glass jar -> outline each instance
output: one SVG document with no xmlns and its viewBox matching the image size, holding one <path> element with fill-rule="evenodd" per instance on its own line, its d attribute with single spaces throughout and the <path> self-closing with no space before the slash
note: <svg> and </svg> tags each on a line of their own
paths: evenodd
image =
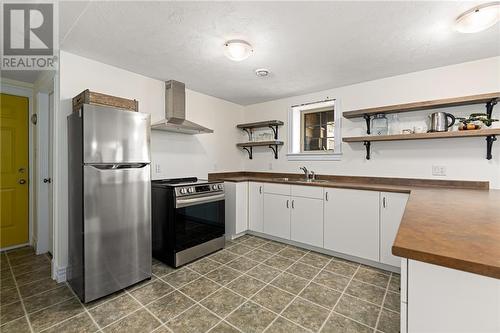
<svg viewBox="0 0 500 333">
<path fill-rule="evenodd" d="M 401 134 L 401 127 L 398 114 L 389 114 L 388 117 L 388 134 L 393 135 Z"/>
<path fill-rule="evenodd" d="M 372 130 L 371 128 L 371 133 L 374 135 L 388 135 L 388 120 L 385 115 L 386 114 L 376 114 L 373 118 L 371 124 Z"/>
</svg>

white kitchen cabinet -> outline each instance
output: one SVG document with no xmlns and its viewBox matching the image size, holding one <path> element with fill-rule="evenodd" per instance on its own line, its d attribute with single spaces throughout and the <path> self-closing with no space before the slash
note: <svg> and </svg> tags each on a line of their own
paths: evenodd
<svg viewBox="0 0 500 333">
<path fill-rule="evenodd" d="M 264 233 L 285 239 L 290 239 L 290 196 L 267 193 L 264 193 L 264 223 L 263 227 Z"/>
<path fill-rule="evenodd" d="M 451 332 L 500 332 L 500 280 L 493 278 L 458 270 L 409 259 L 408 264 L 408 293 L 407 306 L 400 309 L 407 312 L 407 333 L 424 332 L 428 333 Z"/>
<path fill-rule="evenodd" d="M 232 237 L 248 230 L 248 182 L 224 182 L 225 190 L 225 218 L 226 236 Z"/>
<path fill-rule="evenodd" d="M 264 232 L 264 226 L 263 222 L 264 218 L 264 208 L 263 210 L 264 198 L 263 183 L 249 182 L 248 193 L 248 229 L 252 231 L 260 232 Z"/>
<path fill-rule="evenodd" d="M 373 191 L 331 188 L 325 188 L 324 217 L 324 247 L 327 249 L 375 261 L 379 261 L 379 192 Z"/>
<path fill-rule="evenodd" d="M 399 267 L 401 262 L 401 258 L 392 255 L 392 246 L 398 231 L 401 220 L 403 216 L 408 198 L 408 194 L 402 193 L 381 192 L 380 195 L 380 262 L 390 265 Z"/>
<path fill-rule="evenodd" d="M 319 247 L 323 247 L 323 199 L 296 197 L 292 196 L 291 199 L 291 240 Z"/>
</svg>

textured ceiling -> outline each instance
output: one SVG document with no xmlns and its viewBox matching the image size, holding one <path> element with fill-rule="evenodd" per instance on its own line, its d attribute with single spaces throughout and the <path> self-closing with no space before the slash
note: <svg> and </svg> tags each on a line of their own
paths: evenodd
<svg viewBox="0 0 500 333">
<path fill-rule="evenodd" d="M 66 51 L 162 80 L 174 79 L 185 82 L 188 88 L 240 104 L 245 105 L 436 67 L 500 55 L 500 24 L 478 34 L 461 34 L 453 31 L 453 21 L 460 13 L 480 2 L 446 2 L 442 1 L 424 2 L 371 2 L 64 2 L 60 4 L 60 26 L 61 48 Z M 245 39 L 253 45 L 255 52 L 251 57 L 241 62 L 233 62 L 223 55 L 223 41 L 234 38 Z M 271 70 L 271 76 L 266 78 L 255 77 L 254 70 L 262 66 Z"/>
</svg>

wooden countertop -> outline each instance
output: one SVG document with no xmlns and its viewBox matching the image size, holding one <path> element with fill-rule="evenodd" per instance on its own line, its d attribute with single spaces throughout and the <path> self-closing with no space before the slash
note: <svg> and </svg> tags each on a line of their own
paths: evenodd
<svg viewBox="0 0 500 333">
<path fill-rule="evenodd" d="M 318 176 L 331 181 L 316 183 L 308 183 L 301 181 L 298 174 L 242 173 L 212 174 L 208 178 L 236 182 L 247 181 L 281 183 L 287 184 L 395 192 L 410 193 L 409 199 L 392 249 L 393 254 L 398 256 L 500 279 L 500 190 L 489 190 L 486 182 L 445 181 L 406 179 L 387 179 L 372 177 Z M 288 182 L 276 178 L 289 177 Z"/>
</svg>

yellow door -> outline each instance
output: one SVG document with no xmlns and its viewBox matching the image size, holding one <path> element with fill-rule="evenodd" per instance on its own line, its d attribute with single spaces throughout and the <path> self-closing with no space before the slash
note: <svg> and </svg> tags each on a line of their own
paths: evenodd
<svg viewBox="0 0 500 333">
<path fill-rule="evenodd" d="M 28 134 L 28 98 L 4 94 L 0 94 L 1 163 L 0 186 L 0 248 L 10 247 L 16 245 L 28 243 L 29 238 L 28 233 L 29 226 L 28 221 L 28 197 L 29 193 L 28 180 Z"/>
</svg>

